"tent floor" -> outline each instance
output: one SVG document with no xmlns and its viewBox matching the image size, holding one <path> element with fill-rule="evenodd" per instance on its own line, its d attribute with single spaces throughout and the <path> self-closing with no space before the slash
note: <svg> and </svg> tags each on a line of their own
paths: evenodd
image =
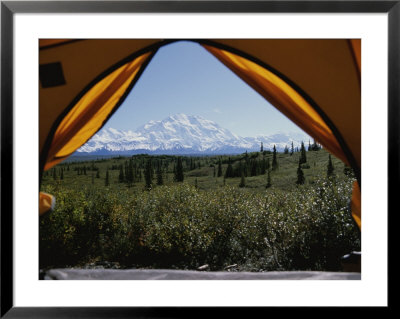
<svg viewBox="0 0 400 319">
<path fill-rule="evenodd" d="M 169 270 L 159 269 L 153 270 L 145 269 L 147 270 L 129 269 L 125 270 L 107 269 L 53 269 L 45 271 L 44 275 L 44 280 L 361 280 L 361 273 L 347 272 L 329 272 L 307 271 L 292 271 L 270 272 L 231 272 L 227 271 L 223 272 L 212 272 L 177 270 Z"/>
</svg>

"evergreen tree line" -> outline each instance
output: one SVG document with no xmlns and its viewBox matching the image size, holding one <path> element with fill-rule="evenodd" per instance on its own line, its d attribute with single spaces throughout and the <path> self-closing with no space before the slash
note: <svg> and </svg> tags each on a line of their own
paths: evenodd
<svg viewBox="0 0 400 319">
<path fill-rule="evenodd" d="M 269 157 L 263 155 L 261 159 L 258 159 L 258 157 L 250 157 L 247 152 L 246 152 L 244 157 L 238 161 L 235 165 L 233 165 L 230 156 L 228 160 L 228 165 L 224 176 L 225 178 L 246 177 L 250 177 L 262 175 L 266 174 L 269 169 L 277 170 L 279 166 L 278 164 L 276 148 L 274 144 L 272 160 L 272 164 Z M 222 176 L 222 163 L 220 158 L 218 164 L 218 177 Z M 264 148 L 261 144 L 261 150 Z"/>
<path fill-rule="evenodd" d="M 310 143 L 310 139 L 309 142 L 308 151 L 318 151 L 322 149 L 322 146 L 315 141 L 315 138 L 313 141 L 313 144 Z"/>
<path fill-rule="evenodd" d="M 272 158 L 264 155 L 272 152 L 265 151 L 261 142 L 260 153 L 253 153 L 249 154 L 246 152 L 238 159 L 234 160 L 230 157 L 226 156 L 219 157 L 217 164 L 208 158 L 201 158 L 169 156 L 154 157 L 150 156 L 142 156 L 138 158 L 133 157 L 127 160 L 122 164 L 112 164 L 111 170 L 119 169 L 118 183 L 125 183 L 131 186 L 137 182 L 142 182 L 143 177 L 145 182 L 145 188 L 150 189 L 155 185 L 163 185 L 168 178 L 169 168 L 171 164 L 173 167 L 173 182 L 184 182 L 184 172 L 199 169 L 206 165 L 213 167 L 213 177 L 224 177 L 224 185 L 225 183 L 225 178 L 241 178 L 239 187 L 245 187 L 246 182 L 244 178 L 268 174 L 266 188 L 271 187 L 272 183 L 271 178 L 271 172 L 279 168 L 276 146 L 274 145 L 272 153 Z M 293 155 L 294 151 L 300 153 L 298 164 L 296 184 L 301 185 L 305 183 L 304 168 L 311 168 L 307 162 L 307 154 L 304 142 L 301 142 L 300 149 L 294 148 L 293 141 L 290 150 L 287 146 L 283 153 Z M 92 161 L 91 165 L 72 165 L 72 170 L 76 171 L 78 175 L 87 175 L 87 172 L 92 171 L 92 184 L 94 184 L 94 177 L 100 178 L 100 170 Z M 51 175 L 54 180 L 64 180 L 64 171 L 70 171 L 70 164 L 62 164 L 57 168 L 55 167 L 48 171 L 44 172 L 44 177 Z M 326 174 L 329 179 L 335 177 L 335 169 L 333 165 L 331 155 L 329 154 Z M 309 140 L 308 151 L 318 151 L 322 147 L 314 141 L 312 145 Z M 344 168 L 344 174 L 348 176 L 354 176 L 352 169 L 345 165 Z M 105 186 L 110 185 L 109 165 L 105 177 Z M 227 164 L 226 172 L 223 172 L 222 165 Z M 195 183 L 196 189 L 198 186 L 198 182 L 196 177 Z M 97 172 L 95 176 L 93 172 Z"/>
<path fill-rule="evenodd" d="M 163 160 L 148 157 L 145 163 L 145 166 L 143 172 L 145 184 L 145 189 L 151 190 L 154 184 L 160 185 L 164 185 L 164 175 L 167 179 L 168 167 L 169 166 L 165 166 Z M 121 165 L 120 171 L 119 180 L 121 182 L 126 182 L 130 184 L 141 180 L 141 169 L 138 169 L 136 165 L 130 159 L 129 163 L 125 162 L 125 175 Z M 174 182 L 183 182 L 184 176 L 183 162 L 181 157 L 175 158 L 173 171 L 174 175 Z M 135 175 L 139 177 L 139 180 L 135 179 Z"/>
</svg>

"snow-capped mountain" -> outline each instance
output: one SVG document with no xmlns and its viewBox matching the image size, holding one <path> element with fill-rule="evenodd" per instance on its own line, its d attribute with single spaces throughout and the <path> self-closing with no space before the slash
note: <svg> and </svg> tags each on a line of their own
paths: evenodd
<svg viewBox="0 0 400 319">
<path fill-rule="evenodd" d="M 181 114 L 177 114 L 169 117 L 161 121 L 151 121 L 140 127 L 135 131 L 123 131 L 111 128 L 103 129 L 96 134 L 84 145 L 78 150 L 78 154 L 95 154 L 99 155 L 116 154 L 126 155 L 142 153 L 169 154 L 226 154 L 239 153 L 247 151 L 260 151 L 261 141 L 265 150 L 272 149 L 275 143 L 278 150 L 283 150 L 285 146 L 290 147 L 293 140 L 294 147 L 300 146 L 301 141 L 307 142 L 309 138 L 306 134 L 296 133 L 280 133 L 268 136 L 261 135 L 254 137 L 241 137 L 220 126 L 216 123 L 200 116 L 196 116 Z"/>
</svg>

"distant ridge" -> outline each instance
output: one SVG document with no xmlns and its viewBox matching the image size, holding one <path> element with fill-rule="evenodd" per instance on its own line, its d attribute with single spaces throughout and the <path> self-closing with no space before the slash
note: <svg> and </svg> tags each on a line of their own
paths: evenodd
<svg viewBox="0 0 400 319">
<path fill-rule="evenodd" d="M 151 154 L 183 155 L 220 154 L 234 154 L 255 151 L 260 151 L 261 141 L 265 150 L 271 150 L 275 144 L 278 151 L 283 151 L 286 145 L 290 148 L 293 140 L 294 147 L 299 147 L 302 141 L 308 144 L 309 136 L 304 133 L 279 133 L 271 135 L 258 135 L 255 137 L 241 137 L 233 133 L 214 122 L 206 119 L 200 116 L 190 115 L 186 115 L 182 113 L 170 116 L 160 121 L 151 121 L 140 127 L 135 131 L 124 131 L 111 128 L 103 129 L 95 135 L 74 154 L 77 155 L 131 155 L 144 153 Z"/>
</svg>

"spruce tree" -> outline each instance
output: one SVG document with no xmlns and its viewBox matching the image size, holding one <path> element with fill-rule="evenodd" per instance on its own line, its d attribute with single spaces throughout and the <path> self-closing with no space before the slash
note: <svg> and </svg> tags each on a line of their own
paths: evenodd
<svg viewBox="0 0 400 319">
<path fill-rule="evenodd" d="M 127 164 L 127 169 L 126 173 L 125 178 L 129 185 L 132 185 L 134 181 L 134 171 L 133 162 L 130 158 L 128 165 Z"/>
<path fill-rule="evenodd" d="M 225 177 L 228 178 L 234 177 L 233 169 L 230 158 L 229 157 L 229 161 L 227 169 L 225 173 Z"/>
<path fill-rule="evenodd" d="M 249 170 L 248 167 L 248 162 L 246 161 L 244 165 L 243 172 L 244 172 L 244 176 L 247 177 L 248 177 L 249 173 L 248 175 Z"/>
<path fill-rule="evenodd" d="M 162 169 L 160 163 L 158 163 L 157 172 L 157 185 L 163 185 L 163 174 Z"/>
<path fill-rule="evenodd" d="M 264 156 L 261 162 L 260 170 L 260 174 L 263 175 L 266 173 L 266 163 L 265 158 Z"/>
<path fill-rule="evenodd" d="M 61 169 L 60 178 L 60 180 L 63 180 L 64 178 L 63 169 Z"/>
<path fill-rule="evenodd" d="M 121 163 L 120 168 L 121 170 L 122 168 L 122 175 L 120 171 L 120 173 L 123 177 L 122 182 L 128 182 L 128 177 L 127 179 L 129 172 L 129 170 L 128 161 L 125 161 L 123 167 Z"/>
<path fill-rule="evenodd" d="M 263 146 L 263 142 L 261 142 L 260 152 L 263 153 L 263 149 L 264 151 Z"/>
<path fill-rule="evenodd" d="M 120 169 L 119 178 L 119 182 L 122 183 L 125 181 L 124 173 L 123 172 L 123 168 L 121 164 Z"/>
<path fill-rule="evenodd" d="M 246 183 L 245 182 L 245 178 L 243 170 L 241 170 L 241 180 L 239 186 L 241 188 L 245 187 Z"/>
<path fill-rule="evenodd" d="M 297 179 L 296 184 L 300 185 L 304 184 L 305 180 L 304 174 L 301 168 L 301 165 L 299 160 L 299 162 L 297 172 Z"/>
<path fill-rule="evenodd" d="M 105 180 L 105 186 L 109 186 L 109 172 L 107 168 L 107 170 Z"/>
<path fill-rule="evenodd" d="M 288 154 L 289 152 L 288 146 L 286 145 L 284 149 L 284 154 Z"/>
<path fill-rule="evenodd" d="M 300 157 L 300 164 L 306 163 L 307 161 L 306 157 L 306 153 L 304 145 L 304 144 L 303 140 L 301 143 L 301 147 L 300 152 L 301 152 Z"/>
<path fill-rule="evenodd" d="M 277 155 L 276 147 L 274 144 L 273 151 L 272 167 L 272 170 L 276 170 L 278 168 Z"/>
<path fill-rule="evenodd" d="M 218 171 L 217 176 L 220 177 L 222 176 L 222 166 L 221 159 L 220 157 L 218 164 Z"/>
<path fill-rule="evenodd" d="M 271 186 L 271 181 L 270 170 L 268 170 L 267 181 L 267 183 L 266 188 L 272 187 Z"/>
<path fill-rule="evenodd" d="M 145 177 L 145 188 L 148 190 L 150 190 L 152 186 L 152 164 L 151 159 L 150 157 L 147 161 L 145 168 L 145 173 L 144 171 Z"/>
<path fill-rule="evenodd" d="M 178 157 L 177 162 L 176 168 L 175 171 L 175 181 L 178 182 L 183 182 L 184 179 L 183 166 L 181 157 Z"/>
<path fill-rule="evenodd" d="M 311 146 L 311 150 L 314 151 L 319 151 L 321 148 L 319 144 L 315 141 L 315 140 L 314 138 L 313 143 Z"/>
<path fill-rule="evenodd" d="M 293 141 L 291 143 L 291 148 L 290 155 L 292 156 L 294 152 L 294 148 Z"/>
<path fill-rule="evenodd" d="M 257 162 L 254 158 L 251 162 L 251 176 L 257 176 Z"/>
<path fill-rule="evenodd" d="M 346 176 L 353 176 L 353 172 L 351 168 L 352 167 L 350 167 L 345 164 L 344 165 L 344 169 L 343 171 Z"/>
<path fill-rule="evenodd" d="M 329 178 L 333 176 L 334 174 L 334 167 L 331 159 L 331 155 L 329 153 L 329 158 L 327 168 L 327 177 Z"/>
</svg>

